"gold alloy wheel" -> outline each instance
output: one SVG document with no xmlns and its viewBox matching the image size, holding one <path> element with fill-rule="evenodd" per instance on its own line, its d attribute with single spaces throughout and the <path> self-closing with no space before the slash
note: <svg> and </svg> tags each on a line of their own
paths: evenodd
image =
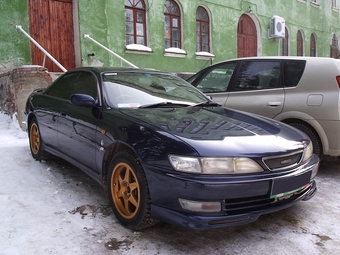
<svg viewBox="0 0 340 255">
<path fill-rule="evenodd" d="M 34 123 L 31 125 L 30 132 L 30 143 L 31 149 L 34 154 L 37 154 L 39 152 L 40 144 L 40 136 L 38 127 L 36 123 Z"/>
<path fill-rule="evenodd" d="M 133 169 L 126 163 L 121 162 L 116 165 L 113 171 L 111 178 L 111 193 L 112 197 L 115 207 L 121 216 L 126 219 L 132 219 L 137 213 L 140 206 L 140 188 L 138 180 Z"/>
</svg>

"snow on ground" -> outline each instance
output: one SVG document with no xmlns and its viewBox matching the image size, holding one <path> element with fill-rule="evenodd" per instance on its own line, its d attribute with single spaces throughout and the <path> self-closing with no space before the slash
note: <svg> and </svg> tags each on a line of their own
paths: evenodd
<svg viewBox="0 0 340 255">
<path fill-rule="evenodd" d="M 108 205 L 106 192 L 96 183 L 78 169 L 59 159 L 43 162 L 36 161 L 31 157 L 26 132 L 21 131 L 17 122 L 4 114 L 0 114 L 0 185 L 0 255 L 35 254 L 144 254 L 152 255 L 161 254 L 193 254 L 197 255 L 216 254 L 340 254 L 340 230 L 339 225 L 340 199 L 340 163 L 328 162 L 323 164 L 317 177 L 318 194 L 309 201 L 300 203 L 288 209 L 260 217 L 257 222 L 239 227 L 210 230 L 194 230 L 182 228 L 163 223 L 142 232 L 134 232 L 124 228 L 117 221 Z"/>
</svg>

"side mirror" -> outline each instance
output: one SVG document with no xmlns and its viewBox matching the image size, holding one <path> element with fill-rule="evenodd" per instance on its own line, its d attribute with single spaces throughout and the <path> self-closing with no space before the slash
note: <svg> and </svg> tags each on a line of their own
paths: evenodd
<svg viewBox="0 0 340 255">
<path fill-rule="evenodd" d="M 85 94 L 73 94 L 70 99 L 71 103 L 71 104 L 79 106 L 92 107 L 95 105 L 96 101 L 92 96 Z"/>
</svg>

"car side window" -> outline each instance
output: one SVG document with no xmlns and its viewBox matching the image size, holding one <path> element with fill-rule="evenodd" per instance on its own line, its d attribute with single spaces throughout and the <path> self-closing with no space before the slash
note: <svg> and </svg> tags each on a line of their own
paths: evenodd
<svg viewBox="0 0 340 255">
<path fill-rule="evenodd" d="M 243 91 L 258 90 L 278 88 L 281 87 L 279 78 L 280 76 L 280 61 L 243 61 L 240 67 L 237 77 L 235 81 L 229 90 L 230 92 L 235 91 Z"/>
<path fill-rule="evenodd" d="M 200 90 L 205 93 L 210 92 L 226 92 L 228 86 L 235 69 L 237 62 L 228 62 L 230 63 L 226 63 L 216 66 L 215 66 L 208 71 L 204 75 L 201 79 L 197 84 L 196 87 Z"/>
<path fill-rule="evenodd" d="M 91 96 L 95 99 L 99 98 L 98 97 L 97 85 L 97 81 L 94 75 L 89 72 L 71 72 L 73 73 L 67 74 L 53 84 L 46 93 L 48 95 L 66 100 L 70 100 L 70 99 L 73 94 L 86 94 Z"/>
<path fill-rule="evenodd" d="M 97 99 L 98 95 L 97 84 L 97 80 L 95 76 L 92 73 L 88 72 L 81 72 L 75 82 L 72 90 L 72 94 L 86 94 L 91 96 L 95 99 Z"/>
<path fill-rule="evenodd" d="M 296 87 L 299 82 L 305 69 L 306 61 L 287 61 L 283 63 L 284 77 L 284 86 L 287 87 Z"/>
<path fill-rule="evenodd" d="M 70 98 L 70 92 L 73 85 L 79 74 L 79 72 L 73 72 L 75 73 L 70 73 L 65 75 L 61 78 L 56 81 L 55 82 L 46 92 L 47 95 L 55 97 L 62 99 L 69 100 Z"/>
</svg>

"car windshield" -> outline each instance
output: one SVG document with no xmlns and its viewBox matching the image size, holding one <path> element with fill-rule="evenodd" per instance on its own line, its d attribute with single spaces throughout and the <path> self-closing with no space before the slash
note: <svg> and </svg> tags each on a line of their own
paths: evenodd
<svg viewBox="0 0 340 255">
<path fill-rule="evenodd" d="M 120 72 L 103 73 L 103 80 L 105 95 L 105 99 L 110 107 L 126 108 L 165 107 L 179 107 L 195 105 L 209 101 L 209 99 L 196 89 L 193 86 L 177 76 L 158 73 Z"/>
</svg>

